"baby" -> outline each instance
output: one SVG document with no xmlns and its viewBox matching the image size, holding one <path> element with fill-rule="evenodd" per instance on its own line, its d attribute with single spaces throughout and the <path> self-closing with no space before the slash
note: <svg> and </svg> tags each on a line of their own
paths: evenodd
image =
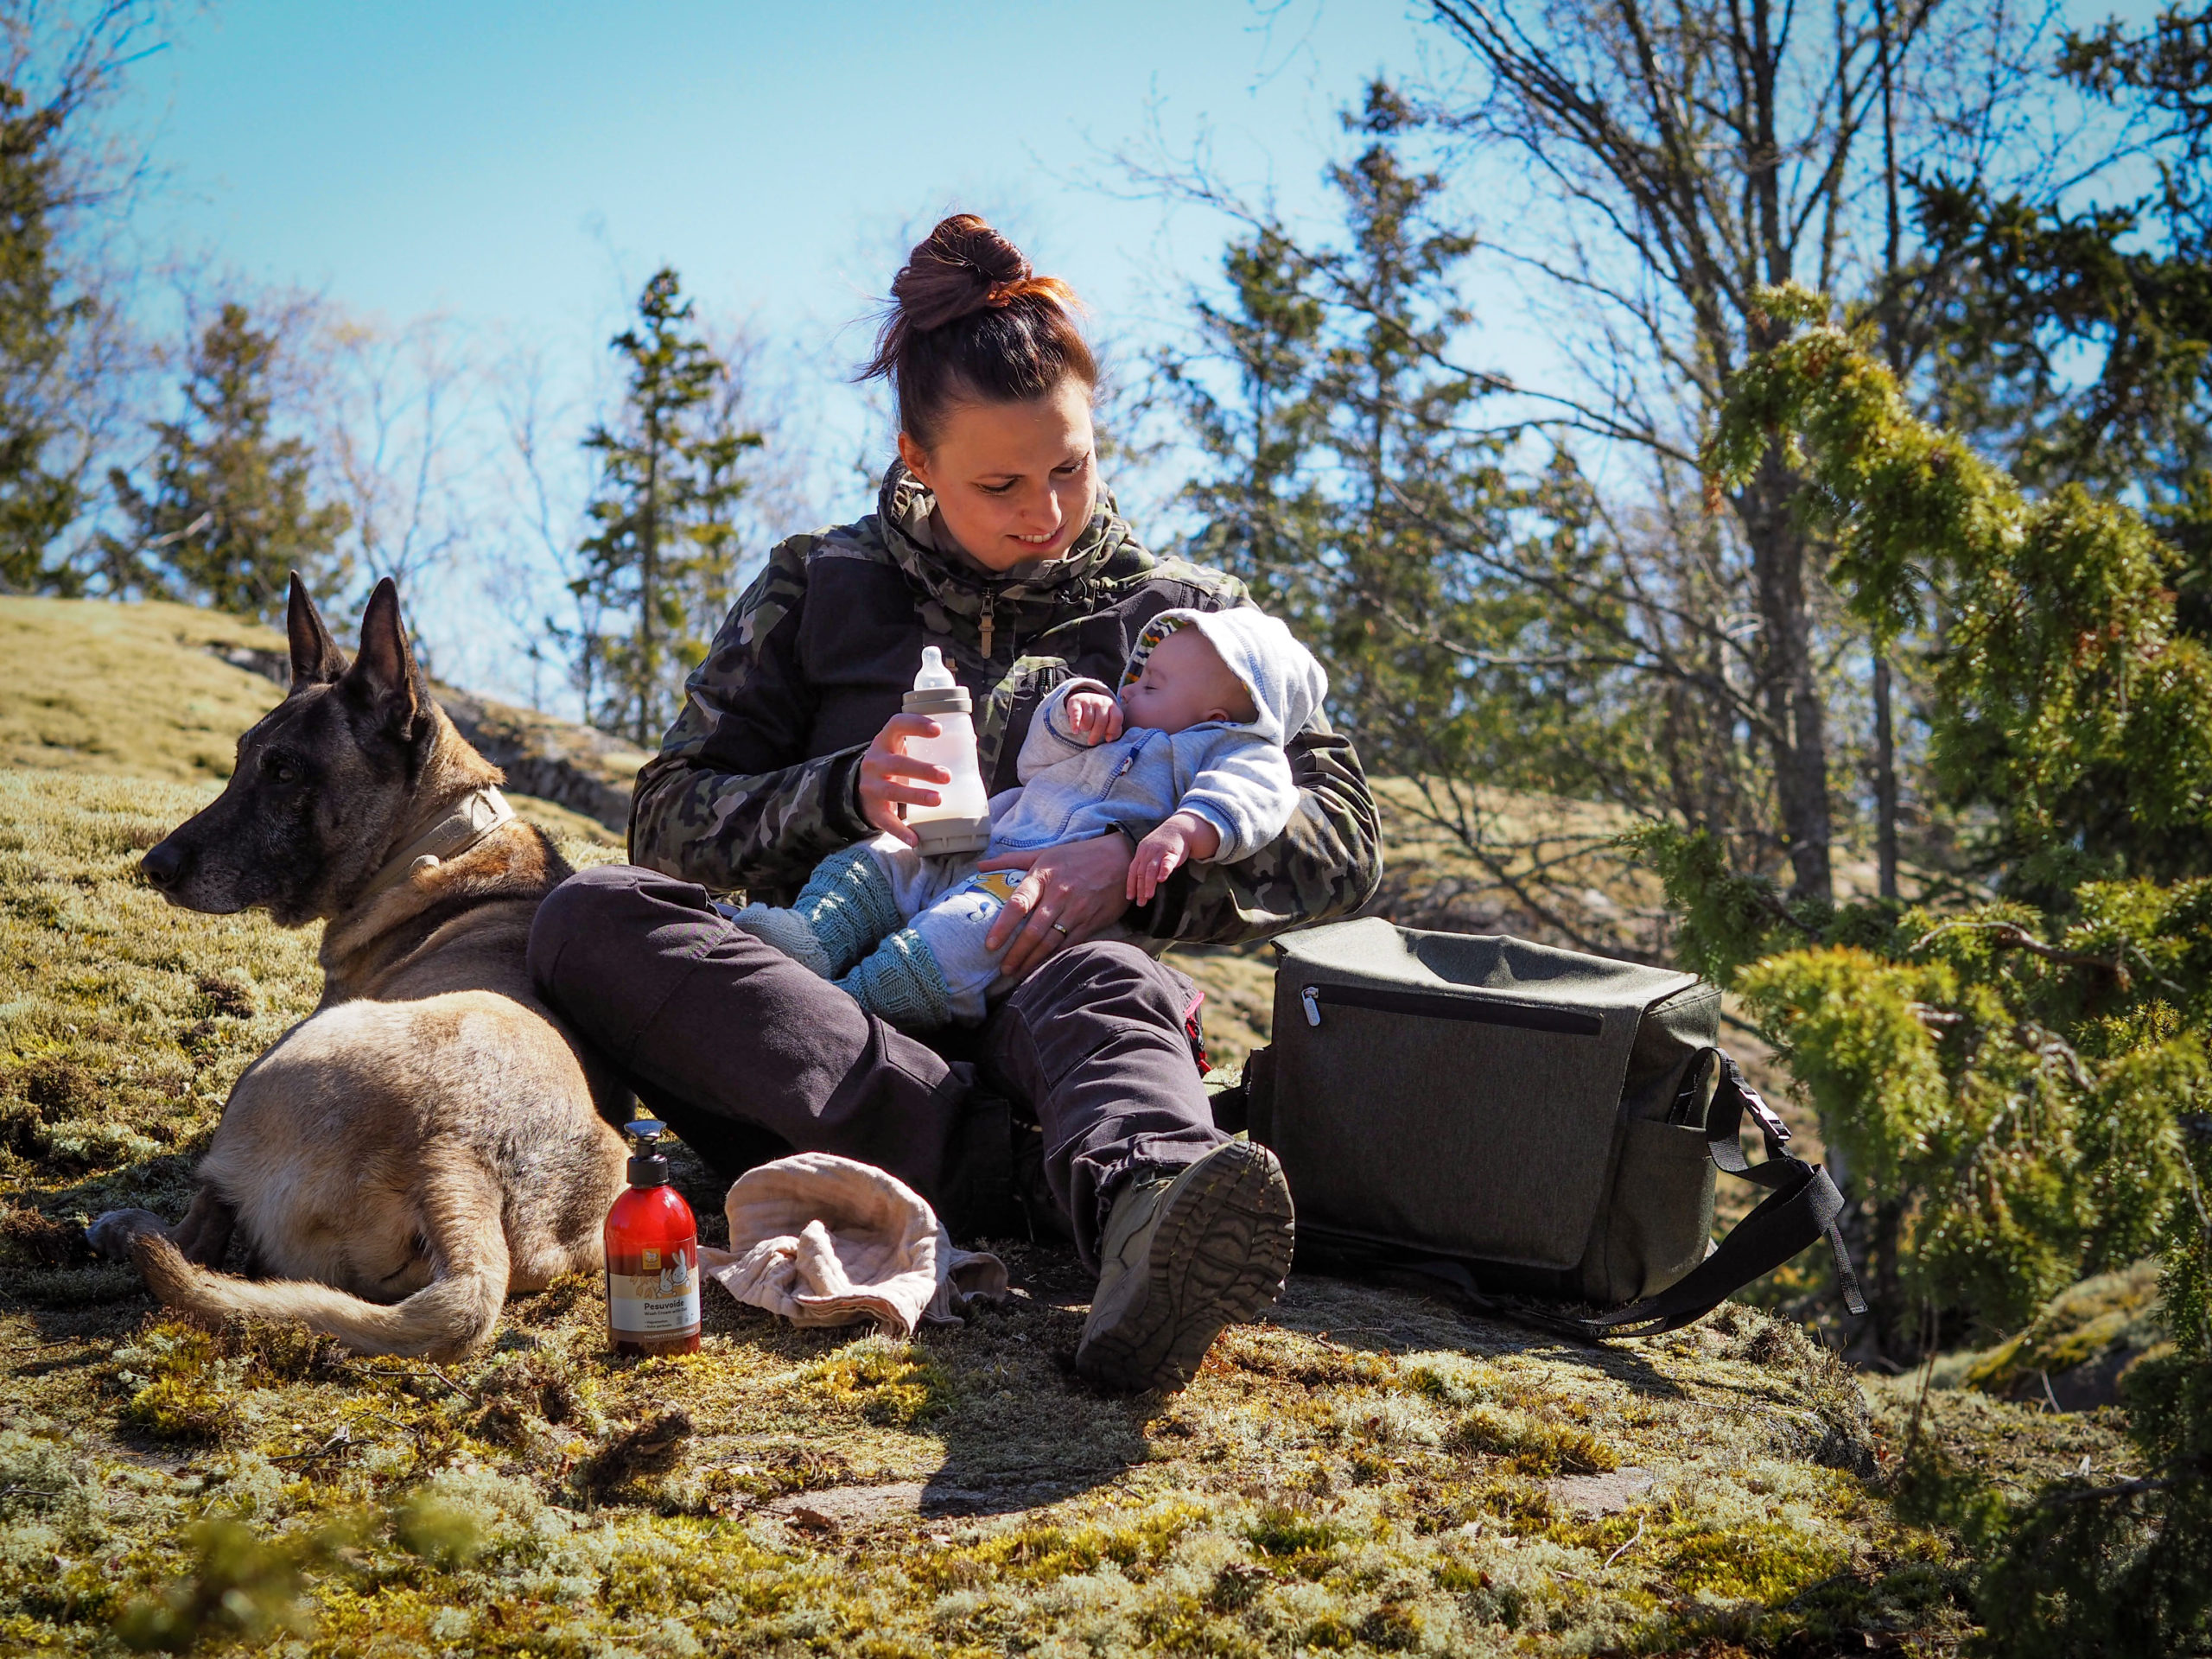
<svg viewBox="0 0 2212 1659">
<path fill-rule="evenodd" d="M 1124 830 L 1136 845 L 1126 890 L 1132 902 L 1146 903 L 1174 870 L 1190 861 L 1236 862 L 1274 839 L 1287 825 L 1299 798 L 1283 745 L 1315 715 L 1327 690 L 1325 671 L 1281 622 L 1249 607 L 1217 611 L 1167 610 L 1145 626 L 1123 671 L 1119 702 L 1097 680 L 1075 679 L 1058 686 L 1039 706 L 1017 760 L 1021 788 L 995 798 L 988 857 Z M 926 858 L 887 834 L 825 858 L 790 908 L 723 907 L 733 920 L 846 989 L 874 1014 L 909 1031 L 980 1020 L 999 981 L 998 954 L 985 950 L 985 935 L 1026 874 L 1020 869 L 980 874 L 971 856 Z"/>
</svg>

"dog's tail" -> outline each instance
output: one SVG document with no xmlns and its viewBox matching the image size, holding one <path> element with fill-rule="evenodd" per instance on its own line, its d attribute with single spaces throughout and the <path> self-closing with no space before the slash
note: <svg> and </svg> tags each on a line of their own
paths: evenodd
<svg viewBox="0 0 2212 1659">
<path fill-rule="evenodd" d="M 503 1306 L 509 1279 L 509 1254 L 494 1199 L 488 1224 L 466 1217 L 470 1205 L 426 1205 L 424 1233 L 438 1269 L 433 1281 L 396 1304 L 377 1304 L 332 1286 L 304 1281 L 251 1281 L 195 1266 L 162 1233 L 143 1232 L 131 1241 L 132 1255 L 150 1291 L 166 1306 L 210 1321 L 251 1316 L 298 1323 L 336 1338 L 356 1353 L 406 1356 L 434 1359 L 455 1358 L 489 1340 Z"/>
</svg>

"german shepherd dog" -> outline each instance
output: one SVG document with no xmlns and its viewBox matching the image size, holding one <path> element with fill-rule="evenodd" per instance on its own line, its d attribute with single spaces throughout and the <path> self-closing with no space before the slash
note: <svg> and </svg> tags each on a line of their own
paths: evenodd
<svg viewBox="0 0 2212 1659">
<path fill-rule="evenodd" d="M 217 915 L 261 906 L 286 927 L 323 918 L 321 1004 L 243 1073 L 228 1098 L 186 1217 L 173 1230 L 145 1210 L 107 1212 L 88 1230 L 105 1254 L 131 1257 L 162 1303 L 212 1320 L 247 1313 L 300 1322 L 364 1353 L 455 1357 L 488 1340 L 509 1292 L 542 1288 L 559 1274 L 602 1266 L 601 1221 L 624 1180 L 626 1150 L 611 1122 L 628 1116 L 628 1091 L 576 1044 L 535 993 L 524 962 L 535 909 L 570 869 L 538 830 L 513 817 L 494 788 L 503 775 L 459 735 L 418 674 L 389 578 L 372 592 L 350 666 L 296 574 L 288 611 L 292 682 L 284 701 L 239 739 L 235 772 L 219 798 L 144 855 L 143 873 L 173 904 Z M 235 1234 L 255 1278 L 220 1272 Z"/>
</svg>

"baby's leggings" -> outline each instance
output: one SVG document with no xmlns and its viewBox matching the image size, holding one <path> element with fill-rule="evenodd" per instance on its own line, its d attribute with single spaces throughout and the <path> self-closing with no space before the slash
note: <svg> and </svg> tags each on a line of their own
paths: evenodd
<svg viewBox="0 0 2212 1659">
<path fill-rule="evenodd" d="M 983 946 L 988 931 L 1026 874 L 1019 870 L 978 874 L 973 856 L 925 857 L 887 834 L 824 859 L 788 911 L 757 905 L 721 908 L 731 919 L 836 982 L 871 1012 L 905 1030 L 925 1031 L 955 1023 L 980 1024 L 999 977 L 998 956 Z"/>
</svg>

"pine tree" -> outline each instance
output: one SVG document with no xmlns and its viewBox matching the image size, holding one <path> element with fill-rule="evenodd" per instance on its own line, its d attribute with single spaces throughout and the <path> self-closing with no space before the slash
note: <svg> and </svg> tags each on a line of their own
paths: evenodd
<svg viewBox="0 0 2212 1659">
<path fill-rule="evenodd" d="M 741 458 L 763 442 L 760 434 L 741 428 L 730 371 L 693 327 L 693 309 L 673 269 L 663 268 L 647 282 L 638 301 L 638 322 L 610 342 L 628 368 L 626 397 L 615 424 L 596 423 L 583 442 L 600 458 L 601 482 L 588 511 L 592 531 L 580 545 L 585 569 L 570 588 L 606 611 L 635 619 L 627 632 L 611 626 L 582 644 L 595 661 L 581 666 L 580 680 L 600 690 L 592 717 L 645 747 L 656 741 L 673 715 L 683 676 L 728 602 L 739 553 L 733 512 L 746 487 Z"/>
<path fill-rule="evenodd" d="M 2076 1278 L 2158 1252 L 2171 1350 L 2138 1363 L 2124 1389 L 2141 1478 L 2063 1481 L 2023 1504 L 1990 1491 L 1961 1501 L 1975 1471 L 1905 1469 L 1907 1497 L 1922 1477 L 1984 1559 L 1974 1582 L 1989 1652 L 2025 1656 L 2202 1651 L 2212 1611 L 2212 1145 L 2203 1113 L 2212 1090 L 2212 647 L 2177 626 L 2171 555 L 2133 509 L 2072 484 L 2033 499 L 1958 437 L 1913 417 L 1890 371 L 1801 289 L 1767 289 L 1759 302 L 1789 335 L 1745 365 L 1707 451 L 1716 498 L 1780 442 L 1815 486 L 1806 511 L 1835 545 L 1834 580 L 1859 620 L 1884 644 L 1918 623 L 1939 594 L 1951 613 L 1947 651 L 1936 671 L 1933 768 L 1953 807 L 1976 806 L 1992 820 L 2003 896 L 1994 902 L 1791 906 L 1764 882 L 1727 874 L 1711 838 L 1662 830 L 1643 836 L 1685 915 L 1685 957 L 1737 990 L 1819 1108 L 1827 1142 L 1848 1152 L 1855 1180 L 1895 1218 L 1874 1265 L 1892 1327 L 2016 1332 L 2040 1301 Z"/>
<path fill-rule="evenodd" d="M 276 436 L 273 379 L 278 343 L 273 334 L 255 329 L 245 306 L 230 302 L 200 334 L 182 393 L 186 410 L 178 420 L 154 423 L 156 446 L 143 486 L 118 467 L 109 474 L 117 504 L 131 525 L 127 537 L 104 536 L 100 550 L 111 588 L 186 598 L 245 616 L 276 621 L 284 613 L 289 573 L 296 569 L 317 588 L 341 584 L 346 575 L 334 550 L 350 520 L 344 506 L 315 499 L 311 446 L 302 438 Z"/>
<path fill-rule="evenodd" d="M 1314 393 L 1326 308 L 1306 286 L 1311 274 L 1300 253 L 1273 227 L 1264 226 L 1230 246 L 1223 258 L 1230 302 L 1199 299 L 1193 308 L 1203 351 L 1196 357 L 1167 356 L 1160 365 L 1198 447 L 1214 465 L 1212 472 L 1190 483 L 1182 497 L 1205 526 L 1192 543 L 1192 556 L 1243 577 L 1261 604 L 1297 623 L 1307 620 L 1307 586 L 1317 572 L 1330 506 L 1322 498 L 1312 467 L 1325 412 Z M 1230 383 L 1218 395 L 1210 385 L 1206 365 L 1224 366 Z"/>
<path fill-rule="evenodd" d="M 1498 595 L 1483 571 L 1482 550 L 1440 534 L 1436 523 L 1446 503 L 1456 526 L 1479 520 L 1505 499 L 1497 446 L 1455 429 L 1473 391 L 1465 378 L 1435 370 L 1435 353 L 1467 320 L 1452 284 L 1472 238 L 1435 227 L 1428 215 L 1442 181 L 1403 166 L 1396 145 L 1411 118 L 1392 87 L 1376 81 L 1345 124 L 1367 141 L 1357 157 L 1329 173 L 1344 211 L 1344 246 L 1302 251 L 1276 226 L 1263 225 L 1227 253 L 1228 304 L 1199 304 L 1200 357 L 1168 365 L 1194 437 L 1215 465 L 1185 495 L 1204 520 L 1190 551 L 1233 569 L 1321 652 L 1332 675 L 1331 719 L 1355 736 L 1370 766 L 1411 772 L 1459 769 L 1479 690 L 1468 675 L 1464 647 L 1488 641 L 1499 627 Z M 1208 360 L 1228 372 L 1218 393 L 1208 387 Z"/>
<path fill-rule="evenodd" d="M 1525 486 L 1507 477 L 1503 436 L 1468 429 L 1482 382 L 1448 365 L 1446 346 L 1471 321 L 1458 286 L 1472 238 L 1439 225 L 1442 180 L 1406 162 L 1407 140 L 1419 124 L 1394 89 L 1377 81 L 1344 122 L 1360 142 L 1357 154 L 1328 172 L 1344 226 L 1335 245 L 1304 245 L 1264 217 L 1224 257 L 1225 296 L 1195 306 L 1201 350 L 1164 364 L 1192 437 L 1210 464 L 1183 495 L 1201 522 L 1188 552 L 1234 570 L 1321 656 L 1331 674 L 1330 721 L 1355 738 L 1368 767 L 1404 778 L 1410 792 L 1394 798 L 1452 836 L 1530 923 L 1597 949 L 1632 946 L 1611 929 L 1630 919 L 1567 914 L 1558 896 L 1528 880 L 1528 851 L 1497 816 L 1498 791 L 1518 788 L 1613 795 L 1614 772 L 1654 745 L 1648 704 L 1620 695 L 1618 651 L 1594 653 L 1576 631 L 1623 607 L 1592 574 L 1586 486 L 1564 461 Z M 1457 883 L 1393 907 L 1403 918 L 1466 925 Z M 1616 857 L 1602 834 L 1549 847 L 1548 869 L 1585 856 Z M 1548 602 L 1562 588 L 1582 596 L 1576 606 Z"/>
<path fill-rule="evenodd" d="M 56 106 L 31 107 L 19 87 L 0 85 L 0 591 L 74 590 L 75 574 L 49 561 L 49 550 L 83 505 L 79 477 L 51 467 L 49 451 L 59 430 L 53 383 L 73 329 L 91 308 L 86 297 L 64 298 L 54 248 L 63 114 Z"/>
<path fill-rule="evenodd" d="M 1478 643 L 1492 632 L 1481 615 L 1491 584 L 1436 532 L 1436 509 L 1448 503 L 1458 523 L 1482 518 L 1484 505 L 1503 499 L 1496 445 L 1468 442 L 1453 429 L 1474 391 L 1464 376 L 1438 373 L 1433 362 L 1446 341 L 1471 320 L 1452 283 L 1458 265 L 1474 247 L 1473 237 L 1438 228 L 1429 216 L 1442 179 L 1404 167 L 1395 141 L 1414 124 L 1393 88 L 1376 81 L 1345 125 L 1369 140 L 1355 160 L 1330 170 L 1343 206 L 1351 245 L 1329 272 L 1335 285 L 1361 297 L 1354 333 L 1334 342 L 1316 372 L 1314 397 L 1330 412 L 1327 441 L 1342 486 L 1341 509 L 1322 569 L 1330 586 L 1327 643 L 1339 671 L 1335 698 L 1371 764 L 1417 774 L 1459 769 L 1443 739 L 1465 711 L 1463 658 L 1435 642 Z"/>
</svg>

